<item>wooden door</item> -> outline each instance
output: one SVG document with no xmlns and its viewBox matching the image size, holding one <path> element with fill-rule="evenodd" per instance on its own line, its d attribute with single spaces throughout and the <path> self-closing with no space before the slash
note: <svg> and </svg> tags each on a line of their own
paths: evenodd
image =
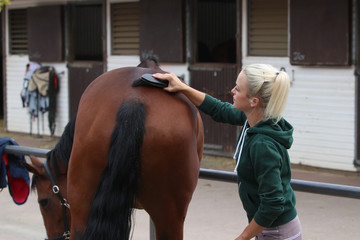
<svg viewBox="0 0 360 240">
<path fill-rule="evenodd" d="M 105 6 L 101 2 L 93 4 L 72 4 L 67 6 L 67 28 L 69 33 L 68 44 L 68 66 L 67 64 L 69 75 L 69 90 L 70 110 L 69 114 L 71 119 L 76 114 L 81 96 L 85 89 L 92 81 L 106 70 L 104 62 L 106 58 L 105 35 Z"/>
<path fill-rule="evenodd" d="M 234 86 L 241 64 L 241 53 L 240 55 L 241 39 L 239 38 L 241 31 L 241 1 L 235 0 L 196 0 L 191 7 L 191 45 L 191 54 L 190 75 L 191 86 L 210 95 L 223 101 L 232 102 L 231 90 Z M 213 153 L 217 155 L 222 155 L 231 156 L 235 149 L 238 127 L 214 122 L 209 116 L 202 114 L 205 130 L 205 153 Z"/>
</svg>

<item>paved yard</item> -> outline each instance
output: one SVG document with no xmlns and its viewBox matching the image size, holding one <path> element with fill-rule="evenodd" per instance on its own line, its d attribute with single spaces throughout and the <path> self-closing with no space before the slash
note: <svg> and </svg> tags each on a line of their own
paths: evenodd
<svg viewBox="0 0 360 240">
<path fill-rule="evenodd" d="M 189 211 L 185 224 L 184 239 L 206 240 L 210 239 L 215 240 L 234 239 L 246 225 L 247 221 L 238 196 L 236 184 L 200 179 L 192 201 L 189 207 Z M 300 192 L 296 192 L 298 212 L 303 226 L 304 239 L 313 240 L 319 240 L 358 239 L 360 232 L 360 200 L 345 198 L 312 194 Z M 46 237 L 39 209 L 36 201 L 36 197 L 35 193 L 31 193 L 29 199 L 24 205 L 18 206 L 11 199 L 7 188 L 0 193 L 0 205 L 2 209 L 0 216 L 0 239 L 9 240 L 38 240 Z M 149 216 L 142 210 L 137 210 L 135 218 L 135 227 L 133 235 L 133 240 L 145 240 L 149 239 Z"/>
</svg>

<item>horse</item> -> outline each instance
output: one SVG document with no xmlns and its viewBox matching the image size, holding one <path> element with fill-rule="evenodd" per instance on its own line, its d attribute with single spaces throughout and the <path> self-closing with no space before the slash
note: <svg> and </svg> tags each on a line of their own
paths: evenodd
<svg viewBox="0 0 360 240">
<path fill-rule="evenodd" d="M 73 143 L 69 163 L 69 148 L 65 149 L 60 171 L 68 174 L 67 187 L 63 187 L 66 178 L 60 180 L 61 189 L 66 189 L 63 193 L 71 205 L 71 239 L 128 239 L 132 225 L 131 216 L 133 208 L 146 209 L 155 225 L 157 239 L 183 239 L 183 226 L 188 206 L 197 183 L 203 148 L 204 135 L 202 121 L 198 111 L 182 93 L 171 94 L 159 89 L 144 87 L 133 87 L 134 80 L 146 73 L 162 72 L 156 60 L 149 58 L 136 67 L 122 68 L 111 71 L 100 76 L 86 89 L 80 101 L 75 128 L 67 141 Z M 50 196 L 40 197 L 38 183 L 37 186 L 40 206 L 45 202 L 50 202 Z M 38 178 L 46 181 L 43 169 L 36 169 Z M 42 210 L 44 220 L 48 235 L 51 236 L 45 215 Z M 49 159 L 59 159 L 55 153 Z M 58 166 L 57 162 L 52 162 L 51 166 Z M 65 221 L 70 223 L 70 214 Z M 52 226 L 59 226 L 59 221 Z M 57 211 L 57 217 L 62 215 Z M 55 236 L 62 230 L 57 230 Z"/>
<path fill-rule="evenodd" d="M 61 240 L 69 239 L 70 235 L 70 228 L 71 218 L 68 204 L 66 199 L 67 197 L 67 174 L 68 164 L 72 148 L 75 120 L 75 118 L 67 124 L 59 141 L 53 149 L 47 153 L 45 164 L 34 156 L 30 156 L 31 163 L 23 163 L 24 167 L 30 172 L 33 173 L 31 185 L 31 189 L 37 192 L 38 200 L 39 205 L 48 238 L 45 240 Z"/>
<path fill-rule="evenodd" d="M 204 132 L 201 117 L 196 107 L 181 93 L 168 93 L 160 89 L 142 86 L 134 87 L 133 84 L 144 74 L 152 74 L 158 72 L 164 72 L 155 61 L 146 59 L 137 67 L 128 67 L 116 69 L 102 74 L 91 83 L 84 92 L 80 100 L 77 113 L 74 136 L 68 171 L 67 195 L 71 214 L 71 239 L 129 239 L 132 224 L 131 217 L 133 208 L 144 209 L 150 216 L 155 225 L 156 239 L 170 239 L 175 240 L 183 238 L 183 227 L 188 206 L 197 183 L 203 150 Z"/>
</svg>

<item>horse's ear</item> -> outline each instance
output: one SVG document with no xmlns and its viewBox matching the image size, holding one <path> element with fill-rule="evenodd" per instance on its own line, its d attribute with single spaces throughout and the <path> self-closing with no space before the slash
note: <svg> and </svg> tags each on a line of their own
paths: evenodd
<svg viewBox="0 0 360 240">
<path fill-rule="evenodd" d="M 25 168 L 28 171 L 34 174 L 35 175 L 40 176 L 45 174 L 45 171 L 43 167 L 42 166 L 43 163 L 37 158 L 33 156 L 30 156 L 31 162 L 33 163 L 29 163 L 23 162 L 22 164 Z"/>
</svg>

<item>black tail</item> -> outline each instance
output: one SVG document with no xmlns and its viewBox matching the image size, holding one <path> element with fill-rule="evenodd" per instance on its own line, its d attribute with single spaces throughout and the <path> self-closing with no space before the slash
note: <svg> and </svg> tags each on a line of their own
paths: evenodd
<svg viewBox="0 0 360 240">
<path fill-rule="evenodd" d="M 134 198 L 139 186 L 140 156 L 140 151 L 145 131 L 145 121 L 146 115 L 144 103 L 131 101 L 133 102 L 125 102 L 120 108 L 117 114 L 116 124 L 112 134 L 108 158 L 107 165 L 102 174 L 100 180 L 93 202 L 85 231 L 82 239 L 87 240 L 112 240 L 116 239 L 123 240 L 129 239 L 131 227 L 131 220 Z"/>
</svg>

